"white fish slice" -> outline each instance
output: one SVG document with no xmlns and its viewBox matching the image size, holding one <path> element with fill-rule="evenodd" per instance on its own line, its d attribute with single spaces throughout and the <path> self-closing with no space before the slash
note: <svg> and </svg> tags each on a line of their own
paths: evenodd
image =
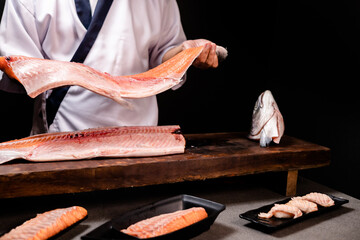
<svg viewBox="0 0 360 240">
<path fill-rule="evenodd" d="M 277 218 L 297 218 L 303 215 L 300 209 L 294 206 L 292 206 L 284 204 L 275 204 L 270 210 L 268 213 L 264 213 L 262 212 L 258 214 L 258 217 L 263 218 L 270 218 L 273 216 Z"/>
</svg>

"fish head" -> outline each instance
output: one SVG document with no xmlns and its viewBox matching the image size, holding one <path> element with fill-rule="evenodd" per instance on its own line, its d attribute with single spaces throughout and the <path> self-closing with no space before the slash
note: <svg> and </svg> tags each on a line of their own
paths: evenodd
<svg viewBox="0 0 360 240">
<path fill-rule="evenodd" d="M 267 90 L 261 94 L 258 98 L 256 102 L 253 110 L 252 121 L 251 135 L 257 135 L 274 114 L 276 108 L 278 109 L 277 105 L 271 91 Z"/>
<path fill-rule="evenodd" d="M 270 90 L 265 90 L 258 98 L 255 104 L 252 117 L 252 124 L 249 136 L 250 139 L 260 139 L 260 145 L 263 147 L 268 145 L 272 140 L 278 144 L 284 132 L 284 121 L 277 104 Z"/>
</svg>

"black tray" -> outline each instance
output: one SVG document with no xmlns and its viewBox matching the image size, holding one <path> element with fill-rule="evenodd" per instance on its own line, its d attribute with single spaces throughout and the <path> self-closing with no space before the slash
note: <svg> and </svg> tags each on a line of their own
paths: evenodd
<svg viewBox="0 0 360 240">
<path fill-rule="evenodd" d="M 239 215 L 239 217 L 247 220 L 258 225 L 258 226 L 267 228 L 269 230 L 275 230 L 303 220 L 307 218 L 312 217 L 325 212 L 329 211 L 342 205 L 349 202 L 349 200 L 337 197 L 327 194 L 334 202 L 334 205 L 329 207 L 323 207 L 318 204 L 318 211 L 313 212 L 306 214 L 304 214 L 300 217 L 294 219 L 292 218 L 277 218 L 273 217 L 269 219 L 258 218 L 258 215 L 261 211 L 266 213 L 276 204 L 284 204 L 291 200 L 291 198 L 289 198 L 255 209 L 246 212 Z"/>
<path fill-rule="evenodd" d="M 162 214 L 190 208 L 193 207 L 202 207 L 206 210 L 208 217 L 200 221 L 189 226 L 165 235 L 151 238 L 146 238 L 151 240 L 178 239 L 184 240 L 192 238 L 208 230 L 220 213 L 225 209 L 224 205 L 204 199 L 188 195 L 180 195 L 144 206 L 125 213 L 104 224 L 82 237 L 85 240 L 99 240 L 120 239 L 124 240 L 131 239 L 140 239 L 121 232 L 119 231 L 126 228 L 132 224 L 145 219 Z"/>
</svg>

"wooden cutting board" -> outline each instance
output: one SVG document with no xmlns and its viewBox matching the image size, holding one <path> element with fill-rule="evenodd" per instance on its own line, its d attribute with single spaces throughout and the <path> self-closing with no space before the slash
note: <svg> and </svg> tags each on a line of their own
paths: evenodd
<svg viewBox="0 0 360 240">
<path fill-rule="evenodd" d="M 330 164 L 330 149 L 292 137 L 284 136 L 279 145 L 272 145 L 266 148 L 260 148 L 258 142 L 247 139 L 245 133 L 208 133 L 206 134 L 197 134 L 185 135 L 187 146 L 184 154 L 153 157 L 135 158 L 110 158 L 83 160 L 35 163 L 17 160 L 0 166 L 0 198 L 5 198 L 83 192 L 141 186 L 188 181 L 237 176 L 266 172 L 287 171 L 288 175 L 286 195 L 295 195 L 298 170 L 322 167 Z"/>
</svg>

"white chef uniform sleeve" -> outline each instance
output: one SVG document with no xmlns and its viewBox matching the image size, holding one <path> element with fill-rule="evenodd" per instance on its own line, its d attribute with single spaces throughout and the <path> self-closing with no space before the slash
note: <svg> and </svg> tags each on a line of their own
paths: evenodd
<svg viewBox="0 0 360 240">
<path fill-rule="evenodd" d="M 161 25 L 162 30 L 157 42 L 153 48 L 150 53 L 150 68 L 155 67 L 162 63 L 162 59 L 165 53 L 172 48 L 179 45 L 186 40 L 186 37 L 182 27 L 180 14 L 178 6 L 175 0 L 170 0 L 168 1 L 164 1 L 162 16 Z M 185 81 L 185 75 L 183 81 L 179 84 L 173 87 L 174 90 L 180 87 Z"/>
<path fill-rule="evenodd" d="M 22 1 L 16 0 L 6 0 L 4 10 L 0 25 L 0 56 L 13 55 L 20 55 L 43 58 L 40 39 L 38 35 L 38 30 L 36 26 L 36 22 L 34 17 L 33 2 L 28 0 L 26 4 Z M 8 92 L 17 93 L 25 93 L 25 90 L 20 83 L 15 80 L 9 79 L 6 74 L 0 73 L 0 89 Z"/>
</svg>

